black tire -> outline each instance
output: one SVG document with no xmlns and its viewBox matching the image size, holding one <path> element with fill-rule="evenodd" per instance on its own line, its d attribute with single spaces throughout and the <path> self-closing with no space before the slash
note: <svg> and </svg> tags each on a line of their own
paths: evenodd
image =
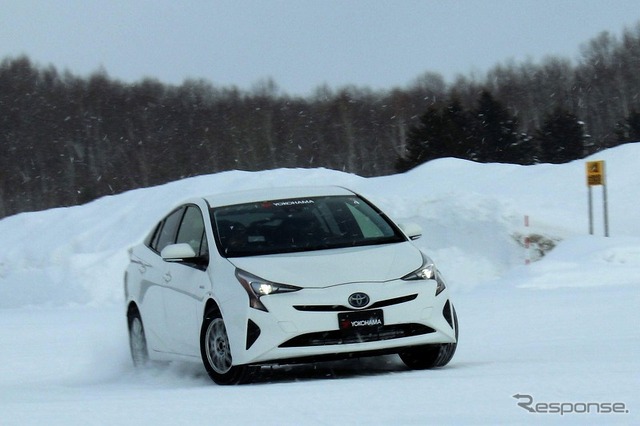
<svg viewBox="0 0 640 426">
<path fill-rule="evenodd" d="M 248 382 L 251 378 L 252 369 L 248 366 L 244 365 L 234 366 L 233 363 L 228 337 L 222 316 L 218 310 L 210 310 L 205 315 L 201 330 L 200 344 L 202 360 L 206 370 L 212 380 L 219 385 L 234 385 Z"/>
<path fill-rule="evenodd" d="M 444 366 L 450 362 L 454 355 L 457 347 L 458 339 L 458 321 L 456 312 L 452 305 L 453 320 L 455 331 L 456 342 L 452 343 L 441 344 L 425 345 L 407 349 L 399 353 L 401 359 L 409 369 L 427 369 L 440 367 Z"/>
<path fill-rule="evenodd" d="M 136 368 L 144 367 L 148 365 L 149 361 L 148 351 L 144 328 L 140 314 L 137 309 L 132 309 L 128 315 L 128 322 L 129 336 L 130 350 L 133 363 Z"/>
</svg>

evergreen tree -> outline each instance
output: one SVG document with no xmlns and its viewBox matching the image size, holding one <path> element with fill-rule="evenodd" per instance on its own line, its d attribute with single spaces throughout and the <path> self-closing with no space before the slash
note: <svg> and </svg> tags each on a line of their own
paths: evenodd
<svg viewBox="0 0 640 426">
<path fill-rule="evenodd" d="M 406 153 L 403 157 L 399 158 L 396 164 L 396 168 L 399 172 L 403 172 L 432 159 L 439 157 L 440 143 L 438 139 L 440 115 L 438 109 L 434 106 L 430 106 L 425 113 L 421 115 L 418 123 L 409 129 L 407 136 Z"/>
<path fill-rule="evenodd" d="M 439 108 L 432 106 L 421 116 L 418 124 L 410 129 L 407 138 L 407 154 L 396 162 L 397 170 L 402 172 L 433 159 L 446 157 L 469 158 L 470 150 L 468 143 L 471 137 L 470 115 L 464 111 L 458 100 L 454 99 L 449 105 Z"/>
<path fill-rule="evenodd" d="M 518 143 L 517 119 L 508 112 L 506 108 L 491 95 L 488 91 L 484 90 L 480 95 L 477 108 L 475 112 L 476 128 L 474 134 L 476 148 L 475 151 L 475 160 L 482 162 L 501 162 L 505 163 L 516 162 L 515 154 Z"/>
<path fill-rule="evenodd" d="M 640 113 L 633 111 L 627 119 L 627 123 L 629 127 L 629 141 L 636 142 L 640 141 Z"/>
<path fill-rule="evenodd" d="M 557 163 L 563 163 L 584 157 L 584 148 L 585 136 L 582 124 L 575 115 L 559 107 L 557 107 L 552 114 L 548 115 L 543 125 L 538 134 L 542 162 Z"/>
<path fill-rule="evenodd" d="M 446 156 L 464 159 L 471 159 L 473 150 L 473 117 L 468 111 L 464 110 L 458 98 L 454 97 L 450 104 L 442 110 L 443 120 L 445 127 L 443 137 L 446 141 Z"/>
<path fill-rule="evenodd" d="M 529 165 L 539 163 L 539 156 L 536 144 L 535 137 L 532 136 L 526 133 L 522 133 L 517 137 L 517 141 L 510 150 L 510 153 L 512 157 L 511 163 L 516 164 Z"/>
<path fill-rule="evenodd" d="M 640 142 L 640 113 L 634 110 L 622 123 L 618 123 L 616 129 L 616 133 L 618 137 L 618 142 Z"/>
</svg>

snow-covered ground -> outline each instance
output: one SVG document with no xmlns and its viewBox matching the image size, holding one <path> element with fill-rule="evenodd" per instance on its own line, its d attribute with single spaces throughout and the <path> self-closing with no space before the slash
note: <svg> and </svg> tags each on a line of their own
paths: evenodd
<svg viewBox="0 0 640 426">
<path fill-rule="evenodd" d="M 567 424 L 640 424 L 640 172 L 640 142 L 605 151 L 590 159 L 606 160 L 611 238 L 603 237 L 602 187 L 594 187 L 595 236 L 588 235 L 587 191 L 584 160 L 562 165 L 519 166 L 495 164 L 485 165 L 452 159 L 436 160 L 402 175 L 368 179 L 325 169 L 267 171 L 255 173 L 235 171 L 193 178 L 101 199 L 82 206 L 16 215 L 0 222 L 0 425 L 150 424 L 306 424 L 518 424 L 536 422 Z M 127 261 L 126 248 L 140 241 L 167 210 L 188 196 L 259 187 L 292 184 L 337 184 L 353 188 L 381 206 L 393 219 L 416 221 L 424 227 L 424 237 L 416 242 L 436 260 L 448 280 L 460 320 L 460 343 L 453 361 L 445 368 L 428 371 L 407 371 L 395 356 L 269 369 L 254 384 L 222 388 L 211 383 L 202 366 L 186 364 L 160 365 L 142 372 L 133 370 L 129 356 L 123 303 L 122 276 Z M 556 244 L 554 249 L 539 261 L 535 244 L 528 252 L 522 244 L 526 235 Z"/>
</svg>

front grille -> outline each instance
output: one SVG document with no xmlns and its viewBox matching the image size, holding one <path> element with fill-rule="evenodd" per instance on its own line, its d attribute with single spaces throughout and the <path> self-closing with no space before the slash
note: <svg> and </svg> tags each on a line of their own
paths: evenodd
<svg viewBox="0 0 640 426">
<path fill-rule="evenodd" d="M 294 305 L 293 308 L 299 311 L 310 312 L 330 312 L 353 311 L 361 310 L 349 306 L 339 305 Z M 369 309 L 375 309 L 407 302 L 416 299 L 418 295 L 415 294 L 405 296 L 379 301 L 365 308 Z"/>
<path fill-rule="evenodd" d="M 400 324 L 398 325 L 388 325 L 357 333 L 338 330 L 311 333 L 300 335 L 285 342 L 279 346 L 283 348 L 334 345 L 380 341 L 433 333 L 435 330 L 427 326 L 419 324 Z"/>
</svg>

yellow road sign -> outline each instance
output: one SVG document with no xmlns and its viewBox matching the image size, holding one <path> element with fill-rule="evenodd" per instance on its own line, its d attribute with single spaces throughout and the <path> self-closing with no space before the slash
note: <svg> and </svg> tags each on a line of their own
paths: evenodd
<svg viewBox="0 0 640 426">
<path fill-rule="evenodd" d="M 588 186 L 604 185 L 605 179 L 605 167 L 604 161 L 601 160 L 597 161 L 588 161 L 586 164 L 586 170 L 587 182 Z"/>
</svg>

